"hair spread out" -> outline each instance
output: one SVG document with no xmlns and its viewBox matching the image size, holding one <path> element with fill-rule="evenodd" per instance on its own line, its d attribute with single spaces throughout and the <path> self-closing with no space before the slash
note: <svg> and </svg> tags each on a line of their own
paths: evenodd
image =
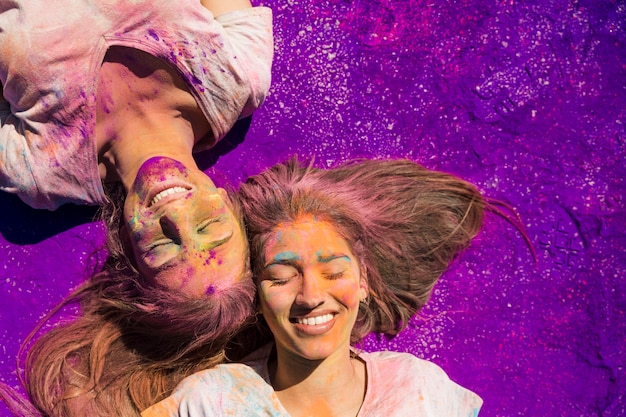
<svg viewBox="0 0 626 417">
<path fill-rule="evenodd" d="M 307 215 L 330 223 L 349 244 L 365 270 L 370 294 L 368 303 L 362 305 L 352 336 L 352 343 L 356 342 L 372 331 L 394 335 L 401 331 L 426 302 L 435 283 L 458 253 L 469 245 L 481 228 L 485 203 L 475 186 L 453 175 L 431 170 L 409 160 L 361 160 L 348 163 L 333 169 L 319 169 L 293 158 L 287 162 L 277 165 L 243 183 L 239 192 L 249 239 L 253 273 L 258 276 L 262 267 L 262 256 L 265 243 L 279 224 L 287 224 Z M 241 349 L 243 344 L 259 345 L 272 336 L 260 318 L 261 336 L 259 341 L 259 329 L 247 330 L 238 337 L 237 348 Z"/>
<path fill-rule="evenodd" d="M 107 225 L 107 245 L 110 257 L 103 271 L 90 278 L 50 315 L 73 303 L 78 303 L 81 309 L 76 319 L 61 324 L 35 341 L 27 351 L 22 381 L 33 403 L 26 401 L 0 383 L 0 395 L 15 414 L 21 416 L 137 416 L 144 409 L 167 396 L 181 379 L 196 371 L 210 367 L 226 359 L 224 347 L 230 339 L 229 356 L 237 358 L 271 339 L 271 334 L 262 319 L 235 335 L 254 314 L 254 284 L 251 275 L 260 273 L 264 246 L 279 224 L 287 224 L 305 216 L 313 216 L 332 225 L 348 243 L 361 264 L 369 289 L 369 303 L 362 303 L 352 337 L 353 344 L 372 331 L 396 335 L 427 301 L 437 280 L 460 251 L 467 247 L 480 230 L 485 209 L 492 209 L 473 185 L 453 175 L 427 169 L 409 160 L 359 160 L 331 169 L 319 169 L 293 158 L 253 177 L 240 187 L 241 209 L 232 198 L 235 213 L 243 211 L 249 240 L 252 272 L 235 287 L 216 293 L 208 302 L 185 299 L 182 295 L 145 285 L 124 245 L 121 217 L 122 192 L 109 190 L 113 203 L 102 211 Z M 34 338 L 35 329 L 24 345 Z"/>
<path fill-rule="evenodd" d="M 0 396 L 16 416 L 138 416 L 142 410 L 168 396 L 181 379 L 197 371 L 223 362 L 225 344 L 254 313 L 254 286 L 249 268 L 245 268 L 245 276 L 227 290 L 216 292 L 206 299 L 192 299 L 166 289 L 147 285 L 137 271 L 121 236 L 121 217 L 124 194 L 119 189 L 107 190 L 112 202 L 103 209 L 102 216 L 107 224 L 107 247 L 110 255 L 103 270 L 90 278 L 59 305 L 31 334 L 22 347 L 24 373 L 19 375 L 31 401 L 25 400 L 7 386 L 0 384 Z M 76 318 L 59 324 L 29 345 L 43 324 L 61 310 L 77 303 L 81 309 Z M 235 199 L 231 199 L 234 213 L 241 218 L 241 211 Z"/>
</svg>

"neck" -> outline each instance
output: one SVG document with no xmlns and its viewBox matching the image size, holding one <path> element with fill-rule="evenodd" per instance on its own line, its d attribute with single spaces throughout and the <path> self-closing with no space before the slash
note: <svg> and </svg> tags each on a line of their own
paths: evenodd
<svg viewBox="0 0 626 417">
<path fill-rule="evenodd" d="M 144 161 L 154 156 L 166 156 L 178 160 L 186 165 L 193 164 L 192 152 L 194 144 L 211 133 L 209 124 L 186 85 L 176 70 L 153 56 L 131 48 L 114 47 L 110 48 L 100 69 L 96 106 L 96 137 L 101 179 L 105 181 L 122 181 L 127 191 L 132 183 L 139 168 Z"/>
<path fill-rule="evenodd" d="M 193 135 L 183 129 L 177 129 L 175 124 L 170 124 L 160 127 L 145 128 L 145 122 L 140 126 L 134 125 L 132 129 L 119 129 L 115 139 L 111 140 L 106 147 L 102 149 L 100 159 L 101 165 L 106 167 L 105 177 L 121 181 L 127 193 L 133 183 L 139 169 L 146 160 L 156 156 L 165 156 L 179 161 L 189 168 L 198 168 L 192 155 L 193 141 Z"/>
<path fill-rule="evenodd" d="M 320 361 L 311 361 L 290 353 L 277 349 L 277 358 L 270 369 L 272 382 L 278 397 L 283 405 L 292 416 L 322 415 L 335 417 L 356 416 L 364 398 L 366 386 L 366 372 L 365 365 L 360 359 L 351 357 L 349 349 Z"/>
</svg>

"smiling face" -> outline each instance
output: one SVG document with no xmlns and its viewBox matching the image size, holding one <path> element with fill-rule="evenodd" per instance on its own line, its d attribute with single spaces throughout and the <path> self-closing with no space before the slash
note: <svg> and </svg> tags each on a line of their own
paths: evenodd
<svg viewBox="0 0 626 417">
<path fill-rule="evenodd" d="M 229 205 L 225 191 L 215 187 L 214 183 L 201 171 L 187 169 L 181 162 L 165 157 L 155 157 L 146 161 L 140 168 L 124 204 L 124 217 L 139 272 L 152 284 L 178 291 L 193 297 L 209 295 L 226 288 L 243 277 L 246 266 L 247 244 L 241 225 Z"/>
<path fill-rule="evenodd" d="M 322 360 L 334 355 L 348 354 L 350 345 L 350 335 L 358 314 L 359 301 L 367 296 L 367 287 L 360 273 L 359 262 L 355 257 L 349 245 L 329 223 L 306 217 L 295 222 L 277 227 L 266 243 L 264 251 L 264 269 L 257 281 L 260 309 L 274 336 L 278 353 L 294 354 L 309 360 Z"/>
</svg>

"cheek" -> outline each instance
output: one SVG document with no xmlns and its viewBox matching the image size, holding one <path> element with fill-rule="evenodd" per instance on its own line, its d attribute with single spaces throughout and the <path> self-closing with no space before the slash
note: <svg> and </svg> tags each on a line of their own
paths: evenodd
<svg viewBox="0 0 626 417">
<path fill-rule="evenodd" d="M 223 261 L 222 257 L 217 254 L 214 250 L 205 251 L 194 253 L 186 249 L 184 253 L 185 263 L 191 268 L 195 270 L 200 273 L 204 270 L 211 270 L 217 266 L 221 265 Z"/>
<path fill-rule="evenodd" d="M 125 228 L 130 242 L 134 245 L 138 244 L 142 241 L 150 241 L 155 239 L 155 235 L 158 228 L 155 227 L 149 216 L 142 216 L 136 213 L 130 217 L 125 219 Z"/>
<path fill-rule="evenodd" d="M 359 287 L 358 283 L 346 281 L 338 283 L 333 289 L 336 298 L 344 305 L 350 307 L 358 306 L 360 301 L 359 294 Z"/>
<path fill-rule="evenodd" d="M 288 315 L 295 297 L 292 293 L 292 291 L 282 288 L 279 290 L 263 283 L 258 287 L 260 303 L 263 310 L 264 314 L 275 317 L 286 314 Z"/>
</svg>

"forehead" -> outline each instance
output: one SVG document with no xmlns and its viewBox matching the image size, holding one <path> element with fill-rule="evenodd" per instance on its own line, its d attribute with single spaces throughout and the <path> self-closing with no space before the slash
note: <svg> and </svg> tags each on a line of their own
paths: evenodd
<svg viewBox="0 0 626 417">
<path fill-rule="evenodd" d="M 265 248 L 265 258 L 286 256 L 290 254 L 317 254 L 317 256 L 321 256 L 334 253 L 341 253 L 352 254 L 349 242 L 343 237 L 332 224 L 326 221 L 307 216 L 299 219 L 293 222 L 280 224 L 276 227 L 266 243 Z"/>
</svg>

